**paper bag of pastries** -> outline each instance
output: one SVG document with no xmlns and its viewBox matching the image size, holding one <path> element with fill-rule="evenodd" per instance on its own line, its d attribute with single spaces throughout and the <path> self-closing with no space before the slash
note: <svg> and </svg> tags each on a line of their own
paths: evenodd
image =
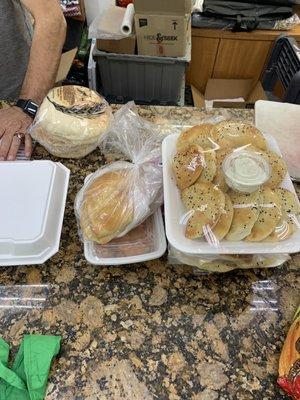
<svg viewBox="0 0 300 400">
<path fill-rule="evenodd" d="M 97 148 L 102 136 L 108 129 L 112 119 L 112 114 L 111 109 L 107 102 L 97 93 L 85 87 L 69 85 L 71 86 L 63 86 L 52 89 L 41 104 L 34 123 L 30 130 L 31 136 L 51 153 L 52 155 L 63 158 L 80 158 L 84 157 Z"/>
<path fill-rule="evenodd" d="M 96 242 L 100 244 L 106 244 L 115 238 L 123 236 L 141 223 L 161 206 L 163 198 L 162 183 L 161 144 L 162 138 L 159 127 L 145 120 L 138 115 L 134 103 L 129 103 L 116 112 L 114 122 L 104 138 L 101 146 L 103 153 L 114 153 L 129 161 L 117 161 L 102 167 L 90 176 L 78 194 L 75 201 L 75 210 L 83 240 Z"/>
<path fill-rule="evenodd" d="M 287 168 L 283 159 L 269 148 L 264 136 L 258 129 L 247 123 L 236 121 L 223 121 L 216 124 L 207 123 L 196 126 L 181 133 L 177 141 L 177 151 L 172 161 L 173 174 L 180 194 L 185 214 L 179 217 L 184 226 L 185 236 L 192 240 L 205 240 L 213 246 L 220 246 L 222 241 L 240 242 L 278 242 L 286 239 L 292 235 L 299 227 L 300 206 L 295 194 L 283 187 L 282 183 L 287 173 Z"/>
</svg>

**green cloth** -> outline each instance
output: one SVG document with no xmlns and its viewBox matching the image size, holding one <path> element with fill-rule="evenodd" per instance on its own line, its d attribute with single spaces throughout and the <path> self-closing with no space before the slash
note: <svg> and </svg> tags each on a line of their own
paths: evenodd
<svg viewBox="0 0 300 400">
<path fill-rule="evenodd" d="M 53 358 L 57 355 L 60 349 L 60 345 L 61 337 L 57 336 L 26 335 L 22 342 L 11 369 L 8 367 L 9 353 L 9 345 L 0 337 L 0 400 L 43 400 L 45 396 L 46 392 L 48 377 Z"/>
</svg>

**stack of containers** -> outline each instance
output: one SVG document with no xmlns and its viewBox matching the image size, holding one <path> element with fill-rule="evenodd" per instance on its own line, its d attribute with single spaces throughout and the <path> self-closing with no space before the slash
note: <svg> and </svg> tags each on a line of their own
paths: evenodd
<svg viewBox="0 0 300 400">
<path fill-rule="evenodd" d="M 135 10 L 135 32 L 137 40 L 137 54 L 118 54 L 99 50 L 95 48 L 93 52 L 93 58 L 97 63 L 101 81 L 100 91 L 111 100 L 124 101 L 133 100 L 138 103 L 168 105 L 184 105 L 185 70 L 191 60 L 191 0 L 175 0 L 171 2 L 162 2 L 158 0 L 149 1 L 145 0 L 135 0 L 134 4 Z"/>
<path fill-rule="evenodd" d="M 163 174 L 166 234 L 169 244 L 169 262 L 176 264 L 187 264 L 207 272 L 225 272 L 237 268 L 261 268 L 278 266 L 289 259 L 289 254 L 300 252 L 300 226 L 299 222 L 300 204 L 291 179 L 285 168 L 278 169 L 282 155 L 274 138 L 264 132 L 265 151 L 275 155 L 276 165 L 270 163 L 271 171 L 270 179 L 280 173 L 282 178 L 278 180 L 278 184 L 271 186 L 263 185 L 259 186 L 259 193 L 265 193 L 263 190 L 278 194 L 282 193 L 284 200 L 277 203 L 276 196 L 270 201 L 266 201 L 263 196 L 251 204 L 251 194 L 246 195 L 246 201 L 236 205 L 233 200 L 237 191 L 227 186 L 223 189 L 224 182 L 215 178 L 212 182 L 203 181 L 200 176 L 190 188 L 199 184 L 203 187 L 209 187 L 215 192 L 216 196 L 208 196 L 206 192 L 200 199 L 195 198 L 192 190 L 188 192 L 190 197 L 186 198 L 182 189 L 178 181 L 177 172 L 174 168 L 174 157 L 181 157 L 181 166 L 185 163 L 183 159 L 184 152 L 180 152 L 178 145 L 179 134 L 170 135 L 164 139 L 162 147 Z M 221 186 L 224 191 L 225 195 L 231 199 L 233 207 L 232 211 L 234 217 L 236 210 L 246 210 L 255 209 L 259 210 L 257 226 L 259 235 L 267 230 L 270 221 L 274 222 L 271 212 L 280 212 L 271 236 L 267 236 L 261 240 L 256 240 L 253 234 L 240 240 L 232 240 L 233 235 L 228 235 L 219 241 L 214 226 L 206 232 L 203 225 L 203 233 L 192 236 L 199 222 L 195 217 L 191 224 L 193 216 L 200 215 L 207 215 L 206 211 L 212 203 L 215 208 L 218 204 L 217 194 Z M 224 229 L 229 222 L 227 232 L 232 233 L 231 228 L 234 220 L 228 221 L 233 216 L 225 209 L 221 224 L 218 228 Z M 186 172 L 185 179 L 190 179 L 195 171 L 196 159 L 193 155 L 193 163 L 190 159 Z M 191 130 L 191 140 L 198 136 L 196 140 L 204 142 L 203 129 L 201 135 Z M 240 226 L 243 230 L 248 224 L 248 220 L 244 219 Z M 251 148 L 256 144 L 254 139 L 253 143 L 244 144 L 244 148 Z M 197 154 L 197 144 L 193 141 L 192 150 Z M 223 151 L 217 146 L 215 151 Z M 249 219 L 252 213 L 246 213 Z M 257 149 L 257 154 L 264 154 Z M 241 149 L 229 150 L 235 152 Z M 188 204 L 194 204 L 188 209 Z M 235 226 L 239 223 L 236 218 Z M 188 134 L 185 139 L 188 143 Z M 210 152 L 204 153 L 204 157 Z"/>
</svg>

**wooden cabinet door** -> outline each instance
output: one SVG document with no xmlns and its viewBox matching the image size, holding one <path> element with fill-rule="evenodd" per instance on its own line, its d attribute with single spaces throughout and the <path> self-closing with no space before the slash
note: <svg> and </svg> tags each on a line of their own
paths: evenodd
<svg viewBox="0 0 300 400">
<path fill-rule="evenodd" d="M 187 83 L 192 84 L 196 87 L 202 92 L 206 91 L 205 90 L 206 84 L 208 79 L 212 77 L 216 57 L 217 57 L 218 46 L 220 40 L 216 38 L 200 37 L 192 37 L 192 62 L 187 72 Z"/>
<path fill-rule="evenodd" d="M 251 78 L 257 81 L 260 77 L 268 58 L 268 55 L 272 45 L 272 41 L 248 40 L 241 40 L 221 39 L 212 76 L 214 78 L 242 78 Z"/>
</svg>

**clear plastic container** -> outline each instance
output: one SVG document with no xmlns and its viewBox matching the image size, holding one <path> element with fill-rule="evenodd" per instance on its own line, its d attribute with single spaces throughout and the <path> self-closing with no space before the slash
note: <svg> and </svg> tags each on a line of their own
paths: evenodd
<svg viewBox="0 0 300 400">
<path fill-rule="evenodd" d="M 245 149 L 237 149 L 228 155 L 223 162 L 222 167 L 227 185 L 231 187 L 234 190 L 244 193 L 252 193 L 259 189 L 270 177 L 270 168 L 269 164 L 263 156 L 253 151 Z"/>
<path fill-rule="evenodd" d="M 84 241 L 84 247 L 85 257 L 90 264 L 101 265 L 116 265 L 137 263 L 159 258 L 166 252 L 166 241 L 164 228 L 161 210 L 159 209 L 141 224 L 131 231 L 122 237 L 114 239 L 104 246 L 90 241 Z"/>
</svg>

